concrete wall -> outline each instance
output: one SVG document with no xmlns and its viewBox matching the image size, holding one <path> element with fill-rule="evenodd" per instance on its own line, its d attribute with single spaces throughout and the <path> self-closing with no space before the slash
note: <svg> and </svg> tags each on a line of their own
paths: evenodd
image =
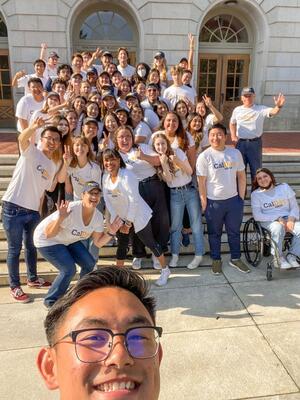
<svg viewBox="0 0 300 400">
<path fill-rule="evenodd" d="M 272 130 L 300 130 L 300 48 L 299 44 L 300 34 L 300 3 L 296 0 L 238 0 L 238 4 L 232 7 L 245 15 L 253 25 L 253 30 L 256 35 L 256 43 L 251 55 L 252 61 L 249 81 L 255 85 L 258 95 L 258 100 L 266 104 L 273 104 L 273 96 L 280 91 L 287 95 L 287 105 L 279 118 L 267 122 L 266 128 Z M 82 7 L 88 2 L 81 0 L 0 0 L 0 8 L 8 27 L 11 68 L 12 74 L 24 67 L 28 72 L 32 72 L 32 61 L 39 56 L 40 43 L 44 41 L 48 43 L 50 50 L 55 49 L 61 57 L 60 62 L 66 61 L 70 57 L 72 40 L 71 33 L 77 8 Z M 187 54 L 188 43 L 187 36 L 188 31 L 198 36 L 203 19 L 215 7 L 223 6 L 224 0 L 154 0 L 150 1 L 142 0 L 111 0 L 111 2 L 124 4 L 135 20 L 140 37 L 139 44 L 139 58 L 147 62 L 151 61 L 154 52 L 159 49 L 165 51 L 170 66 L 179 60 L 178 59 Z M 198 49 L 196 50 L 195 61 L 197 66 Z M 227 7 L 229 14 L 231 7 Z"/>
</svg>

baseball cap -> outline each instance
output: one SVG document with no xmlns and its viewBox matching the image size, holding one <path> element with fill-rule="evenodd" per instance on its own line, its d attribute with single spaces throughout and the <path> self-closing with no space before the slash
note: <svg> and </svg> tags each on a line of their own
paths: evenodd
<svg viewBox="0 0 300 400">
<path fill-rule="evenodd" d="M 85 118 L 83 121 L 83 125 L 85 125 L 89 123 L 93 123 L 97 125 L 98 127 L 98 122 L 95 118 L 89 117 Z"/>
<path fill-rule="evenodd" d="M 109 89 L 102 92 L 102 100 L 106 99 L 105 98 L 110 96 L 111 97 L 115 97 L 114 94 L 113 90 Z"/>
<path fill-rule="evenodd" d="M 50 52 L 48 58 L 53 57 L 60 58 L 56 52 L 55 51 L 51 51 L 53 52 Z"/>
<path fill-rule="evenodd" d="M 125 100 L 128 100 L 130 98 L 138 98 L 137 94 L 132 92 L 131 92 L 127 94 L 125 98 Z"/>
<path fill-rule="evenodd" d="M 113 58 L 112 54 L 108 51 L 104 51 L 102 54 L 102 56 L 111 56 L 109 57 Z"/>
<path fill-rule="evenodd" d="M 255 94 L 254 88 L 252 87 L 244 87 L 242 90 L 241 94 L 242 96 L 247 95 Z"/>
<path fill-rule="evenodd" d="M 161 51 L 157 52 L 154 56 L 154 58 L 165 58 L 165 53 Z"/>
<path fill-rule="evenodd" d="M 89 181 L 88 183 L 87 181 L 83 187 L 83 192 L 89 192 L 94 189 L 97 189 L 100 193 L 101 191 L 101 189 L 98 183 L 94 181 Z"/>
<path fill-rule="evenodd" d="M 92 67 L 88 68 L 86 73 L 88 74 L 92 73 L 98 75 L 97 69 L 95 67 Z"/>
</svg>

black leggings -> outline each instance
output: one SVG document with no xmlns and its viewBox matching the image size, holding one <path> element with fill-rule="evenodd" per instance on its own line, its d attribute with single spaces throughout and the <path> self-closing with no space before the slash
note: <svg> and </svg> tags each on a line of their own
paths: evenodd
<svg viewBox="0 0 300 400">
<path fill-rule="evenodd" d="M 143 181 L 139 181 L 139 192 L 144 201 L 149 205 L 153 212 L 151 220 L 152 231 L 155 239 L 160 245 L 164 253 L 168 251 L 169 229 L 170 226 L 168 208 L 165 190 L 165 184 L 159 179 L 157 175 L 154 176 Z M 146 256 L 145 245 L 138 237 L 132 238 L 133 253 L 136 254 L 141 258 Z"/>
<path fill-rule="evenodd" d="M 141 230 L 135 234 L 133 226 L 130 229 L 129 234 L 125 234 L 118 231 L 116 235 L 118 239 L 118 246 L 117 250 L 116 255 L 117 260 L 125 260 L 128 251 L 129 239 L 131 236 L 133 243 L 133 257 L 141 258 L 145 256 L 145 254 L 134 251 L 135 248 L 134 243 L 135 240 L 139 240 L 141 242 L 151 250 L 153 254 L 157 257 L 161 256 L 163 253 L 162 249 L 160 245 L 154 238 L 152 230 L 151 219 L 146 226 Z"/>
</svg>

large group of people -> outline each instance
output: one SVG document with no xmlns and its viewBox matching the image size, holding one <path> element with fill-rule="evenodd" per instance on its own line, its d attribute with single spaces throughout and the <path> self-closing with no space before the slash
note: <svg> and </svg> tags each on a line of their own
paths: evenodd
<svg viewBox="0 0 300 400">
<path fill-rule="evenodd" d="M 21 289 L 19 273 L 19 259 L 23 239 L 27 269 L 28 287 L 50 287 L 44 303 L 49 308 L 66 292 L 76 271 L 76 264 L 81 267 L 80 277 L 93 270 L 99 256 L 99 248 L 111 241 L 116 243 L 116 266 L 123 269 L 130 244 L 132 248 L 132 269 L 139 270 L 146 255 L 145 246 L 152 252 L 153 268 L 161 270 L 156 285 L 165 286 L 170 275 L 170 267 L 178 266 L 181 244 L 188 245 L 192 236 L 195 256 L 186 267 L 193 270 L 202 263 L 205 250 L 202 217 L 204 212 L 207 226 L 213 274 L 222 273 L 221 248 L 222 229 L 225 224 L 230 250 L 230 265 L 245 273 L 251 270 L 241 259 L 240 234 L 246 185 L 245 165 L 249 164 L 255 190 L 252 195 L 254 216 L 274 232 L 279 242 L 284 230 L 295 233 L 295 252 L 284 259 L 282 255 L 279 262 L 284 267 L 298 264 L 299 210 L 293 191 L 286 185 L 276 185 L 271 173 L 257 169 L 262 167 L 261 138 L 264 118 L 277 115 L 286 100 L 282 94 L 274 99 L 274 108 L 256 105 L 254 88 L 244 88 L 241 94 L 242 105 L 234 110 L 230 122 L 231 141 L 237 142 L 236 148 L 225 146 L 227 129 L 221 124 L 223 117 L 207 95 L 197 99 L 197 92 L 193 86 L 193 61 L 194 39 L 189 35 L 189 54 L 169 69 L 163 51 L 156 52 L 151 65 L 140 61 L 135 67 L 129 64 L 129 53 L 125 47 L 118 48 L 116 64 L 112 52 L 98 49 L 94 52 L 74 53 L 70 62 L 58 65 L 59 55 L 53 50 L 47 58 L 47 45 L 42 43 L 40 58 L 33 62 L 35 73 L 17 72 L 11 85 L 24 89 L 24 95 L 17 104 L 16 111 L 20 157 L 8 188 L 3 198 L 2 219 L 8 242 L 7 262 L 12 296 L 17 302 L 29 302 L 29 296 Z M 41 255 L 58 269 L 59 273 L 52 284 L 37 276 L 37 248 Z M 279 226 L 271 221 L 279 213 L 277 198 L 285 194 L 288 201 L 278 218 Z M 265 211 L 258 208 L 265 206 L 265 197 L 271 199 Z M 165 257 L 169 248 L 172 256 L 168 263 Z"/>
</svg>

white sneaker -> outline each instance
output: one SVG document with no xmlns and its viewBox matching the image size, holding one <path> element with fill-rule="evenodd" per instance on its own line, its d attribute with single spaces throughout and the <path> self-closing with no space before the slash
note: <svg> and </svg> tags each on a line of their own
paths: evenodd
<svg viewBox="0 0 300 400">
<path fill-rule="evenodd" d="M 157 270 L 161 270 L 162 268 L 160 263 L 157 257 L 152 253 L 152 262 L 153 268 Z"/>
<path fill-rule="evenodd" d="M 297 260 L 297 257 L 296 256 L 292 254 L 288 254 L 286 258 L 288 263 L 289 263 L 292 268 L 299 268 L 300 266 L 300 265 Z"/>
<path fill-rule="evenodd" d="M 198 268 L 201 263 L 203 260 L 203 256 L 201 255 L 195 255 L 193 259 L 187 266 L 188 269 L 192 270 Z"/>
<path fill-rule="evenodd" d="M 292 267 L 289 263 L 285 258 L 286 257 L 282 256 L 279 258 L 280 268 L 283 269 L 290 269 Z"/>
<path fill-rule="evenodd" d="M 155 283 L 158 286 L 162 286 L 166 285 L 169 277 L 171 273 L 171 272 L 168 266 L 166 267 L 161 269 L 161 274 L 159 278 Z"/>
<path fill-rule="evenodd" d="M 178 263 L 179 256 L 175 254 L 172 254 L 172 257 L 169 263 L 169 267 L 177 267 L 177 263 Z"/>
<path fill-rule="evenodd" d="M 141 266 L 142 262 L 142 258 L 133 258 L 132 265 L 132 269 L 137 270 L 141 269 L 142 265 Z"/>
</svg>

